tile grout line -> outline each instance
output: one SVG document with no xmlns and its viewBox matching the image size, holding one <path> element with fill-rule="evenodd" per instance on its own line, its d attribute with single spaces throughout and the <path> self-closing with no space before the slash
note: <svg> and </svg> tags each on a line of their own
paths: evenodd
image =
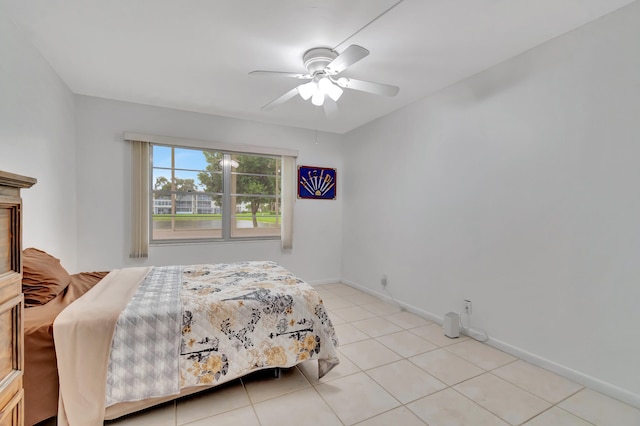
<svg viewBox="0 0 640 426">
<path fill-rule="evenodd" d="M 319 396 L 323 401 L 325 404 L 331 411 L 341 423 L 343 426 L 347 426 L 343 420 L 342 420 L 338 414 L 329 403 L 323 396 L 316 388 L 316 385 L 312 384 L 312 387 L 314 390 Z M 323 383 L 318 382 L 318 386 L 319 385 Z M 343 376 L 343 377 L 347 377 L 348 375 L 347 376 Z M 357 373 L 352 373 L 355 374 Z"/>
</svg>

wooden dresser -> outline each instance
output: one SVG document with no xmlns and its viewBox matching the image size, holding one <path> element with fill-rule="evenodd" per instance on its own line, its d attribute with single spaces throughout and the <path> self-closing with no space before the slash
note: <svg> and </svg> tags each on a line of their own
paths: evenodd
<svg viewBox="0 0 640 426">
<path fill-rule="evenodd" d="M 23 310 L 22 279 L 21 215 L 22 205 L 20 194 L 21 189 L 30 187 L 36 183 L 36 179 L 0 171 L 0 426 L 24 425 L 23 382 Z"/>
</svg>

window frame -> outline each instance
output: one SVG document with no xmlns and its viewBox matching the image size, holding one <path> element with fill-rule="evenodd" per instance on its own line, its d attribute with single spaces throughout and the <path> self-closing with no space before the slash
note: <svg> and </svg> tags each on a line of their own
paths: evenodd
<svg viewBox="0 0 640 426">
<path fill-rule="evenodd" d="M 256 153 L 248 151 L 238 151 L 211 147 L 191 146 L 150 141 L 149 158 L 150 171 L 148 184 L 149 208 L 148 214 L 149 220 L 149 246 L 156 246 L 210 243 L 218 243 L 256 241 L 282 241 L 283 209 L 279 209 L 280 226 L 278 228 L 278 235 L 232 236 L 233 231 L 232 222 L 236 216 L 231 212 L 236 206 L 231 204 L 233 196 L 252 196 L 257 194 L 245 194 L 231 193 L 232 177 L 233 172 L 231 164 L 233 155 L 247 155 L 270 158 L 279 161 L 279 168 L 283 167 L 284 156 L 279 154 L 268 154 L 264 152 Z M 221 236 L 209 238 L 184 238 L 154 239 L 153 228 L 154 204 L 154 190 L 153 173 L 154 169 L 159 168 L 176 171 L 175 162 L 169 167 L 154 167 L 153 152 L 155 146 L 167 147 L 172 149 L 172 159 L 176 149 L 186 149 L 219 153 L 223 155 L 222 166 L 222 193 L 197 191 L 196 194 L 207 194 L 213 196 L 220 196 L 221 204 Z M 280 180 L 276 186 L 276 194 L 264 198 L 274 198 L 283 202 L 283 174 L 276 172 L 275 177 Z M 177 193 L 182 191 L 171 191 L 172 195 Z"/>
<path fill-rule="evenodd" d="M 149 230 L 149 198 L 148 193 L 150 189 L 149 183 L 151 168 L 149 153 L 149 145 L 158 144 L 191 148 L 200 148 L 251 154 L 261 154 L 281 156 L 282 160 L 281 180 L 282 184 L 281 192 L 282 220 L 280 230 L 281 251 L 286 252 L 293 250 L 294 218 L 294 204 L 296 200 L 295 180 L 298 151 L 294 149 L 270 146 L 258 146 L 235 143 L 231 144 L 213 141 L 147 134 L 137 132 L 123 131 L 123 140 L 130 144 L 131 176 L 131 186 L 130 190 L 131 202 L 130 240 L 131 246 L 129 257 L 135 259 L 148 258 L 150 245 Z"/>
</svg>

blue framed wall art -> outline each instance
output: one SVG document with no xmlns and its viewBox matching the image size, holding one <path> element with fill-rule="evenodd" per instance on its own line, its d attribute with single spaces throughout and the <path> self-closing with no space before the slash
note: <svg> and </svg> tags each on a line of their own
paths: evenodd
<svg viewBox="0 0 640 426">
<path fill-rule="evenodd" d="M 336 169 L 332 168 L 305 166 L 298 166 L 298 198 L 311 199 L 336 199 Z"/>
</svg>

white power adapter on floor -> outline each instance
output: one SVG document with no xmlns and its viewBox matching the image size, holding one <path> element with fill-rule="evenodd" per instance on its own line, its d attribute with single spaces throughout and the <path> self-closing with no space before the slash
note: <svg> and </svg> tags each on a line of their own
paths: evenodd
<svg viewBox="0 0 640 426">
<path fill-rule="evenodd" d="M 454 312 L 448 312 L 444 317 L 444 323 L 443 327 L 445 336 L 451 338 L 455 338 L 459 337 L 460 319 L 459 315 Z"/>
</svg>

